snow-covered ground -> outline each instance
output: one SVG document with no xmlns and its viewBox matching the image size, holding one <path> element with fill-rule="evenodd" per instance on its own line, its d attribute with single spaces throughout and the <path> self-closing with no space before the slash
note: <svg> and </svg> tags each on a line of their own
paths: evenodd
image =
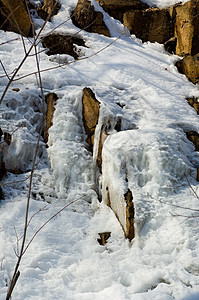
<svg viewBox="0 0 199 300">
<path fill-rule="evenodd" d="M 50 71 L 42 72 L 42 80 L 45 94 L 52 92 L 56 93 L 58 98 L 52 126 L 49 131 L 48 149 L 41 141 L 37 168 L 34 175 L 29 215 L 31 219 L 29 226 L 27 242 L 44 223 L 66 205 L 71 204 L 49 222 L 38 234 L 28 248 L 22 260 L 20 268 L 21 274 L 13 293 L 13 300 L 35 300 L 58 299 L 77 300 L 81 299 L 148 300 L 168 300 L 172 299 L 187 300 L 199 300 L 199 249 L 198 234 L 199 218 L 175 217 L 171 214 L 191 215 L 193 211 L 176 207 L 198 208 L 198 199 L 193 193 L 189 185 L 199 194 L 199 186 L 196 180 L 196 167 L 199 161 L 199 154 L 195 151 L 193 145 L 186 137 L 186 131 L 199 131 L 199 121 L 196 112 L 186 101 L 186 97 L 199 97 L 198 87 L 189 82 L 184 75 L 179 74 L 174 64 L 178 57 L 165 52 L 163 46 L 156 43 L 143 43 L 125 29 L 121 24 L 104 13 L 105 21 L 111 33 L 111 38 L 82 31 L 78 34 L 85 39 L 88 48 L 81 48 L 82 55 L 91 57 Z M 2 183 L 15 182 L 3 188 L 5 199 L 0 202 L 0 299 L 5 299 L 8 285 L 16 262 L 17 241 L 22 236 L 29 181 L 29 173 L 42 117 L 42 106 L 40 92 L 36 78 L 32 75 L 14 82 L 9 89 L 3 102 L 0 107 L 1 117 L 0 129 L 13 134 L 10 146 L 1 144 L 4 148 L 4 157 L 7 167 L 25 172 L 17 175 L 9 172 Z M 124 238 L 124 233 L 112 210 L 103 202 L 98 202 L 95 160 L 87 149 L 86 138 L 82 118 L 82 91 L 84 87 L 91 87 L 101 104 L 100 121 L 122 119 L 122 131 L 117 132 L 110 128 L 110 135 L 105 141 L 103 155 L 103 176 L 99 179 L 103 187 L 108 183 L 115 191 L 125 183 L 124 173 L 128 175 L 128 184 L 133 194 L 136 213 L 136 237 L 130 242 Z M 0 58 L 9 74 L 18 66 L 24 55 L 23 45 L 18 35 L 14 33 L 1 31 L 1 43 L 18 38 L 12 42 L 0 45 Z M 44 33 L 48 32 L 68 18 L 76 3 L 75 0 L 62 0 L 62 9 L 45 28 Z M 72 58 L 66 55 L 55 55 L 50 57 L 41 51 L 40 56 L 40 69 L 53 67 Z M 36 70 L 35 56 L 30 56 L 20 71 L 18 78 Z M 78 30 L 70 20 L 55 30 L 64 33 L 76 33 Z M 107 231 L 112 233 L 105 246 L 98 245 L 98 233 Z M 165 6 L 173 3 L 161 0 L 149 4 Z M 2 94 L 7 82 L 6 78 L 1 77 L 0 88 Z M 36 26 L 41 26 L 41 20 L 35 19 Z M 98 4 L 93 1 L 96 9 L 101 10 Z M 94 57 L 91 55 L 106 47 Z M 28 39 L 25 44 L 30 47 Z M 14 88 L 21 89 L 17 93 Z"/>
</svg>

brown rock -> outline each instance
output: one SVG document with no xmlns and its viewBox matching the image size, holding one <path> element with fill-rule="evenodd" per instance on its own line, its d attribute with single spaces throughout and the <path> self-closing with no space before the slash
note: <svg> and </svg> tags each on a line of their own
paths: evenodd
<svg viewBox="0 0 199 300">
<path fill-rule="evenodd" d="M 30 17 L 27 11 L 24 3 L 23 0 L 18 0 L 12 1 L 14 0 L 0 0 L 0 28 L 6 31 L 13 31 L 17 33 L 21 34 L 25 36 L 32 36 L 32 26 Z"/>
<path fill-rule="evenodd" d="M 143 4 L 140 0 L 97 0 L 99 3 L 108 14 L 116 19 L 120 20 L 122 23 L 123 19 L 123 14 L 128 11 L 133 10 L 137 10 L 145 8 L 143 7 L 147 8 L 147 5 Z"/>
<path fill-rule="evenodd" d="M 175 35 L 177 39 L 176 52 L 177 55 L 183 56 L 188 54 L 193 56 L 199 53 L 199 0 L 193 0 L 188 2 L 183 5 L 179 5 L 175 6 L 174 10 L 175 12 Z"/>
<path fill-rule="evenodd" d="M 195 131 L 189 131 L 191 132 L 186 132 L 186 135 L 189 140 L 195 145 L 195 150 L 198 151 L 199 151 L 199 134 Z"/>
<path fill-rule="evenodd" d="M 54 0 L 44 0 L 44 4 L 42 8 L 42 10 L 44 10 L 47 14 L 51 14 L 51 17 L 57 14 L 61 6 L 58 1 Z"/>
<path fill-rule="evenodd" d="M 52 126 L 53 122 L 52 123 L 53 115 L 53 114 L 55 110 L 56 100 L 57 102 L 58 96 L 54 93 L 48 93 L 50 94 L 46 95 L 45 100 L 47 105 L 46 120 L 45 136 L 44 139 L 47 144 L 49 134 L 48 133 L 49 128 Z"/>
<path fill-rule="evenodd" d="M 167 40 L 164 44 L 164 46 L 165 50 L 172 54 L 175 54 L 176 46 L 177 42 L 177 38 L 175 37 L 170 38 L 168 41 Z"/>
<path fill-rule="evenodd" d="M 106 36 L 110 36 L 110 33 L 103 20 L 103 14 L 100 12 L 96 12 L 94 8 L 89 0 L 78 0 L 77 6 L 76 7 L 72 14 L 72 20 L 75 25 L 80 28 L 89 32 L 92 32 L 105 35 Z"/>
<path fill-rule="evenodd" d="M 93 150 L 94 140 L 94 135 L 96 126 L 98 122 L 100 107 L 100 102 L 96 99 L 95 95 L 91 89 L 89 88 L 84 88 L 83 90 L 82 103 L 82 110 L 84 127 L 87 135 L 87 141 L 90 147 L 91 152 Z"/>
<path fill-rule="evenodd" d="M 139 10 L 131 11 L 124 13 L 123 20 L 123 24 L 129 29 L 132 34 L 134 34 L 144 42 L 148 41 L 153 42 L 165 43 L 168 40 L 173 36 L 173 28 L 169 11 L 168 9 L 151 8 L 146 10 Z"/>
<path fill-rule="evenodd" d="M 134 213 L 135 215 L 133 199 L 132 193 L 130 189 L 128 189 L 128 191 L 124 194 L 124 198 L 126 203 L 126 237 L 130 240 L 132 240 L 135 236 L 134 219 Z"/>
<path fill-rule="evenodd" d="M 101 130 L 100 135 L 99 145 L 98 148 L 97 163 L 98 166 L 101 172 L 102 162 L 102 152 L 103 146 L 105 141 L 108 136 L 108 133 L 105 131 Z"/>
<path fill-rule="evenodd" d="M 76 59 L 77 59 L 79 55 L 76 45 L 81 46 L 85 46 L 85 45 L 84 41 L 80 38 L 76 36 L 69 36 L 58 34 L 51 34 L 47 36 L 45 36 L 42 40 L 42 44 L 44 47 L 49 49 L 46 53 L 47 55 L 60 54 L 67 54 L 72 56 Z"/>
<path fill-rule="evenodd" d="M 111 236 L 111 232 L 102 232 L 104 233 L 99 233 L 100 238 L 99 238 L 96 240 L 100 243 L 99 244 L 104 246 L 107 242 L 107 241 L 110 237 Z"/>
<path fill-rule="evenodd" d="M 130 240 L 132 240 L 135 236 L 135 223 L 134 225 L 135 212 L 132 193 L 130 189 L 128 188 L 126 194 L 125 192 L 122 196 L 118 191 L 118 196 L 116 191 L 113 195 L 109 192 L 109 188 L 107 185 L 106 190 L 106 199 L 104 199 L 106 204 L 112 209 L 119 221 L 122 227 L 126 237 Z M 122 210 L 126 210 L 124 211 L 122 213 Z M 117 205 L 114 204 L 117 202 Z"/>
<path fill-rule="evenodd" d="M 186 98 L 186 99 L 191 106 L 196 110 L 197 114 L 199 114 L 199 99 L 195 97 L 191 97 L 193 98 Z"/>
<path fill-rule="evenodd" d="M 189 80 L 194 83 L 194 84 L 199 83 L 199 54 L 192 56 L 188 55 L 181 60 L 176 62 L 176 67 L 177 67 L 179 72 L 186 75 Z"/>
</svg>

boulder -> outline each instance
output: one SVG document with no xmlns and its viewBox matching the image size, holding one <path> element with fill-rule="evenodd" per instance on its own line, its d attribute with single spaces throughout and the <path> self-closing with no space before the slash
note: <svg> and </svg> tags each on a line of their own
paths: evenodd
<svg viewBox="0 0 199 300">
<path fill-rule="evenodd" d="M 57 14 L 61 6 L 58 1 L 54 0 L 44 0 L 44 5 L 43 3 L 42 10 L 44 10 L 47 14 L 51 14 L 51 17 Z"/>
<path fill-rule="evenodd" d="M 89 32 L 91 32 L 105 35 L 106 36 L 110 36 L 110 33 L 103 20 L 103 14 L 100 12 L 96 12 L 94 8 L 89 0 L 78 0 L 77 6 L 76 7 L 73 12 L 71 17 L 74 24 L 75 25 L 80 28 Z"/>
<path fill-rule="evenodd" d="M 46 123 L 44 139 L 47 144 L 48 140 L 48 135 L 49 137 L 48 131 L 51 126 L 52 126 L 53 122 L 52 123 L 53 116 L 55 109 L 55 107 L 58 97 L 55 93 L 50 93 L 45 96 L 45 101 L 47 105 L 46 118 Z"/>
<path fill-rule="evenodd" d="M 12 31 L 23 35 L 24 36 L 32 36 L 32 26 L 30 17 L 26 9 L 26 7 L 23 1 L 24 0 L 14 0 L 16 1 L 10 0 L 0 0 L 0 28 L 6 31 Z"/>
<path fill-rule="evenodd" d="M 168 9 L 149 8 L 145 10 L 137 10 L 125 12 L 123 16 L 123 24 L 129 29 L 132 34 L 134 34 L 144 42 L 148 41 L 153 42 L 164 43 L 170 39 L 173 35 L 173 28 L 170 14 Z"/>
<path fill-rule="evenodd" d="M 185 57 L 181 60 L 176 62 L 176 67 L 177 67 L 179 72 L 186 75 L 186 76 L 190 81 L 194 83 L 194 84 L 199 83 L 199 54 L 198 54 L 194 56 L 189 55 Z"/>
<path fill-rule="evenodd" d="M 47 55 L 62 54 L 67 54 L 74 57 L 76 60 L 79 56 L 79 53 L 77 48 L 76 45 L 81 46 L 85 46 L 84 40 L 76 36 L 68 36 L 60 34 L 52 34 L 45 36 L 42 40 L 42 44 L 44 47 L 49 49 L 46 53 Z"/>
<path fill-rule="evenodd" d="M 128 11 L 133 10 L 137 10 L 142 9 L 148 7 L 148 6 L 144 4 L 139 0 L 97 0 L 102 7 L 108 14 L 116 19 L 121 20 L 119 21 L 123 22 L 123 14 Z"/>
<path fill-rule="evenodd" d="M 199 0 L 193 0 L 188 2 L 183 5 L 179 5 L 175 6 L 174 10 L 175 18 L 175 35 L 177 39 L 176 52 L 177 55 L 183 56 L 188 54 L 193 56 L 199 53 Z"/>
</svg>

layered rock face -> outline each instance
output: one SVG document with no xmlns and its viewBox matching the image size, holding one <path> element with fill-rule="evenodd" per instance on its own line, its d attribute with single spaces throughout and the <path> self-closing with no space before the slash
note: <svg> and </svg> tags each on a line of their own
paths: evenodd
<svg viewBox="0 0 199 300">
<path fill-rule="evenodd" d="M 176 65 L 180 72 L 185 74 L 189 80 L 195 83 L 199 83 L 199 60 L 198 56 L 199 50 L 199 0 L 191 0 L 183 5 L 180 3 L 165 9 L 153 8 L 148 8 L 142 4 L 137 0 L 128 0 L 124 1 L 114 0 L 97 0 L 102 7 L 107 12 L 113 17 L 120 20 L 129 30 L 144 42 L 150 41 L 151 42 L 156 42 L 165 44 L 165 49 L 171 53 L 174 53 L 185 58 Z"/>
<path fill-rule="evenodd" d="M 173 36 L 173 30 L 171 18 L 168 9 L 160 9 L 152 8 L 154 9 L 139 10 L 129 11 L 124 13 L 123 18 L 123 22 L 126 27 L 134 34 L 144 42 L 148 41 L 153 42 L 165 43 L 168 40 Z"/>
<path fill-rule="evenodd" d="M 195 83 L 199 83 L 199 12 L 198 14 L 199 8 L 199 0 L 193 0 L 195 1 L 190 1 L 183 5 L 175 7 L 175 35 L 177 39 L 176 50 L 176 54 L 185 57 L 180 61 L 178 61 L 176 65 L 179 71 L 180 72 L 185 74 L 189 80 Z"/>
<path fill-rule="evenodd" d="M 179 5 L 174 8 L 175 20 L 175 35 L 177 39 L 176 52 L 176 54 L 182 56 L 187 55 L 191 55 L 193 56 L 199 53 L 199 13 L 198 15 L 199 7 L 199 1 L 197 0 L 193 0 L 195 1 L 190 1 L 186 3 L 183 5 Z"/>
</svg>

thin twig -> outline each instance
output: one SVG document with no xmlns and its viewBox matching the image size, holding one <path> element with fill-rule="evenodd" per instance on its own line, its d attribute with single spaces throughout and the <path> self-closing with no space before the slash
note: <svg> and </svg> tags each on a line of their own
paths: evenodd
<svg viewBox="0 0 199 300">
<path fill-rule="evenodd" d="M 46 221 L 34 234 L 28 243 L 25 249 L 24 248 L 23 256 L 27 250 L 32 242 L 40 231 L 54 218 L 64 210 L 71 205 L 84 197 L 84 195 L 82 196 L 77 199 L 73 201 L 72 201 L 61 209 Z"/>
<path fill-rule="evenodd" d="M 44 28 L 46 24 L 50 18 L 52 11 L 51 11 L 46 19 L 44 23 L 40 29 L 37 35 L 36 35 L 34 43 L 32 43 L 32 44 L 27 52 L 19 65 L 14 72 L 14 74 L 13 74 L 5 88 L 3 93 L 0 99 L 0 104 L 1 104 L 11 84 L 14 80 L 14 79 L 24 63 L 32 50 L 34 46 L 34 45 L 40 36 L 40 35 Z"/>
<path fill-rule="evenodd" d="M 10 78 L 4 66 L 2 61 L 0 59 L 0 63 L 3 69 L 5 74 L 8 79 L 9 81 L 10 79 Z"/>
<path fill-rule="evenodd" d="M 41 69 L 40 72 L 40 73 L 49 71 L 72 64 L 73 63 L 80 62 L 78 61 L 86 60 L 94 56 L 95 56 L 111 46 L 112 45 L 119 39 L 120 39 L 123 34 L 124 36 L 124 34 L 126 30 L 124 30 L 116 39 L 104 47 L 92 54 L 88 56 L 82 57 L 76 60 L 75 60 L 61 64 L 57 65 L 59 66 L 50 67 L 45 69 Z M 34 75 L 38 73 L 36 70 L 35 72 L 29 73 L 25 75 L 19 77 L 13 80 L 13 82 L 23 79 L 30 76 Z"/>
</svg>

